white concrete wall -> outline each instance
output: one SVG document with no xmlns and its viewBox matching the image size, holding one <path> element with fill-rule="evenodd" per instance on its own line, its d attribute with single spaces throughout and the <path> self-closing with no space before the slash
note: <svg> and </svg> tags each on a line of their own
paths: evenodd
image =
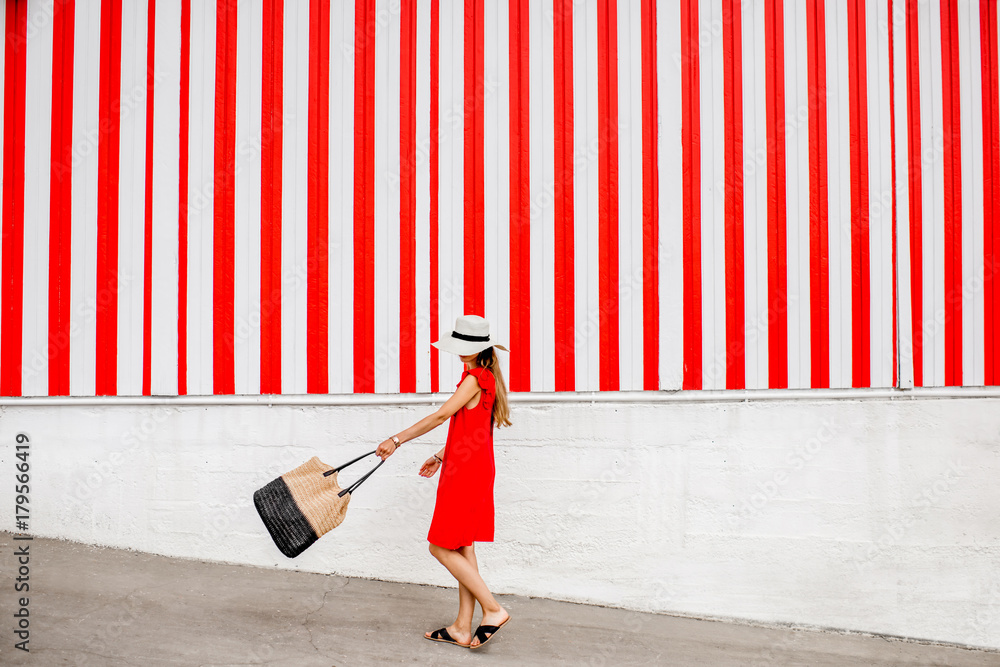
<svg viewBox="0 0 1000 667">
<path fill-rule="evenodd" d="M 496 591 L 692 615 L 823 626 L 1000 648 L 1000 485 L 1000 400 L 993 398 L 944 399 L 780 400 L 717 402 L 514 404 L 514 427 L 496 432 L 497 541 L 477 548 L 485 578 Z M 404 447 L 357 492 L 344 524 L 292 562 L 275 550 L 251 503 L 252 491 L 315 454 L 328 464 L 339 464 L 428 413 L 430 406 L 38 406 L 8 405 L 0 409 L 0 466 L 9 496 L 0 505 L 3 530 L 13 529 L 14 438 L 20 431 L 31 437 L 31 531 L 40 535 L 177 556 L 451 586 L 454 582 L 427 552 L 425 539 L 437 482 L 417 476 L 418 467 L 446 437 L 446 426 Z M 343 472 L 344 481 L 363 470 Z"/>
</svg>

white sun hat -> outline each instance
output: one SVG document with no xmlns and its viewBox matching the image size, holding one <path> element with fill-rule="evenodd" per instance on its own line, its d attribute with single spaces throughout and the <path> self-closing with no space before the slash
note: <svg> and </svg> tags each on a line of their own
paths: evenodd
<svg viewBox="0 0 1000 667">
<path fill-rule="evenodd" d="M 463 356 L 475 354 L 490 347 L 496 347 L 507 352 L 507 348 L 495 341 L 490 334 L 490 326 L 488 320 L 480 316 L 472 315 L 461 315 L 456 320 L 454 330 L 432 344 L 440 350 Z"/>
</svg>

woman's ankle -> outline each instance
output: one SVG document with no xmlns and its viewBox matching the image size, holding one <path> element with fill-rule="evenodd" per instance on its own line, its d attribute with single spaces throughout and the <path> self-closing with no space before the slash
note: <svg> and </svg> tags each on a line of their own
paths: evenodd
<svg viewBox="0 0 1000 667">
<path fill-rule="evenodd" d="M 494 601 L 494 605 L 490 607 L 482 607 L 484 615 L 494 615 L 502 613 L 504 609 L 500 604 Z"/>
</svg>

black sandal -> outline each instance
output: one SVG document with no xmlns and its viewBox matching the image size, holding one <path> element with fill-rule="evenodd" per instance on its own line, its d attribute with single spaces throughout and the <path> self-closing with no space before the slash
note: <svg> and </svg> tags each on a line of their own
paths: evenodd
<svg viewBox="0 0 1000 667">
<path fill-rule="evenodd" d="M 443 628 L 433 631 L 429 637 L 424 634 L 424 638 L 433 641 L 448 643 L 465 648 L 469 648 L 471 643 L 471 639 L 469 644 L 464 644 L 460 643 L 450 636 L 445 627 Z"/>
<path fill-rule="evenodd" d="M 477 645 L 472 645 L 470 641 L 469 647 L 474 650 L 483 646 L 495 636 L 499 630 L 501 628 L 510 621 L 511 617 L 509 615 L 499 626 L 485 625 L 481 625 L 475 630 L 474 637 L 479 639 L 480 643 Z"/>
</svg>

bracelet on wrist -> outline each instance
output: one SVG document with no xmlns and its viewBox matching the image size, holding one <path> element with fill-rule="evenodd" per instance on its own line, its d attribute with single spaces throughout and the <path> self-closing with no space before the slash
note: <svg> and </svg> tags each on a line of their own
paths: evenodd
<svg viewBox="0 0 1000 667">
<path fill-rule="evenodd" d="M 443 463 L 443 460 L 435 454 L 434 453 L 434 458 L 438 460 L 439 463 Z"/>
<path fill-rule="evenodd" d="M 392 436 L 391 436 L 390 440 L 394 442 L 396 448 L 400 447 L 401 444 L 399 439 L 398 436 L 394 435 Z"/>
</svg>

